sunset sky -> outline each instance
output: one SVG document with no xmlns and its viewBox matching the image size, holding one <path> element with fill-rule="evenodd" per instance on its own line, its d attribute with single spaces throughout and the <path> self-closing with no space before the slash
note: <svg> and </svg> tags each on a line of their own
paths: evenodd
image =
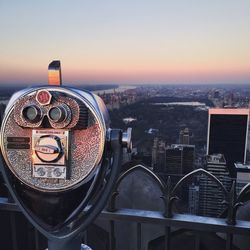
<svg viewBox="0 0 250 250">
<path fill-rule="evenodd" d="M 50 61 L 57 59 L 61 60 L 64 83 L 85 84 L 107 83 L 130 84 L 165 83 L 169 84 L 188 83 L 250 83 L 250 0 L 104 0 L 52 0 L 37 1 L 31 0 L 0 0 L 0 84 L 18 83 L 22 84 L 41 83 L 47 83 L 47 67 Z"/>
</svg>

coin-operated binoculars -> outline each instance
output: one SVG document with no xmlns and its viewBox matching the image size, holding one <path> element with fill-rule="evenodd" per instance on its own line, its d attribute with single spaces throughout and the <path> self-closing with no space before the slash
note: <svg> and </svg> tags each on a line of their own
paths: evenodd
<svg viewBox="0 0 250 250">
<path fill-rule="evenodd" d="M 29 221 L 43 234 L 48 238 L 48 250 L 81 250 L 81 234 L 103 209 L 110 194 L 120 171 L 120 163 L 122 148 L 124 146 L 131 147 L 130 133 L 123 133 L 118 129 L 110 129 L 108 113 L 104 104 L 99 97 L 89 92 L 76 89 L 50 85 L 42 87 L 29 88 L 18 92 L 12 96 L 6 109 L 1 129 L 1 149 L 4 160 L 1 169 L 7 186 L 15 201 Z"/>
</svg>

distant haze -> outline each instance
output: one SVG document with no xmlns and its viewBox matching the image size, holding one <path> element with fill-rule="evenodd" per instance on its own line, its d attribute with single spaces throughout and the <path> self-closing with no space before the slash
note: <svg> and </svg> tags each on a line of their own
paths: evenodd
<svg viewBox="0 0 250 250">
<path fill-rule="evenodd" d="M 0 49 L 0 85 L 12 83 L 18 84 L 47 83 L 47 66 L 53 59 L 60 59 L 62 63 L 63 81 L 67 83 L 82 84 L 203 84 L 231 83 L 242 84 L 250 83 L 250 0 L 212 0 L 208 1 L 186 0 L 169 1 L 165 0 L 154 1 L 150 0 L 109 0 L 105 1 L 89 0 L 84 1 L 80 0 L 71 1 L 67 0 L 39 1 L 0 0 L 0 28 L 1 32 Z"/>
</svg>

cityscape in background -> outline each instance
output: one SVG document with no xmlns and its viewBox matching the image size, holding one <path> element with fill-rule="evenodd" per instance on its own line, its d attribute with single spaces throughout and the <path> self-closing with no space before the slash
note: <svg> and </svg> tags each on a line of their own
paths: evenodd
<svg viewBox="0 0 250 250">
<path fill-rule="evenodd" d="M 124 153 L 123 162 L 123 171 L 140 163 L 152 171 L 166 181 L 170 175 L 173 186 L 185 175 L 196 169 L 203 168 L 218 178 L 229 192 L 233 181 L 236 180 L 238 191 L 250 181 L 250 156 L 249 109 L 250 89 L 247 85 L 239 86 L 227 85 L 219 87 L 211 86 L 184 86 L 153 85 L 133 86 L 116 86 L 110 85 L 90 89 L 101 97 L 107 106 L 111 117 L 111 127 L 132 128 L 133 149 L 130 154 Z M 222 215 L 225 208 L 222 190 L 205 176 L 201 175 L 187 182 L 179 191 L 180 201 L 176 203 L 176 211 L 186 213 L 217 217 Z M 1 90 L 0 103 L 1 110 L 3 111 L 15 87 Z"/>
</svg>

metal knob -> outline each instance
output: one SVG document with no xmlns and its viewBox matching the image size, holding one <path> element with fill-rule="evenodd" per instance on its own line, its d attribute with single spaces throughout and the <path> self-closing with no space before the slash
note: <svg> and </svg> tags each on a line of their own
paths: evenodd
<svg viewBox="0 0 250 250">
<path fill-rule="evenodd" d="M 127 152 L 130 153 L 131 153 L 132 149 L 132 141 L 131 137 L 132 133 L 132 128 L 128 128 L 127 131 L 122 133 L 122 143 L 123 147 L 126 147 L 127 148 Z"/>
<path fill-rule="evenodd" d="M 54 162 L 60 158 L 61 157 L 62 149 L 60 139 L 59 137 L 55 136 L 47 135 L 49 136 L 42 136 L 37 142 L 34 149 L 35 152 L 34 152 L 37 156 L 42 162 Z"/>
</svg>

